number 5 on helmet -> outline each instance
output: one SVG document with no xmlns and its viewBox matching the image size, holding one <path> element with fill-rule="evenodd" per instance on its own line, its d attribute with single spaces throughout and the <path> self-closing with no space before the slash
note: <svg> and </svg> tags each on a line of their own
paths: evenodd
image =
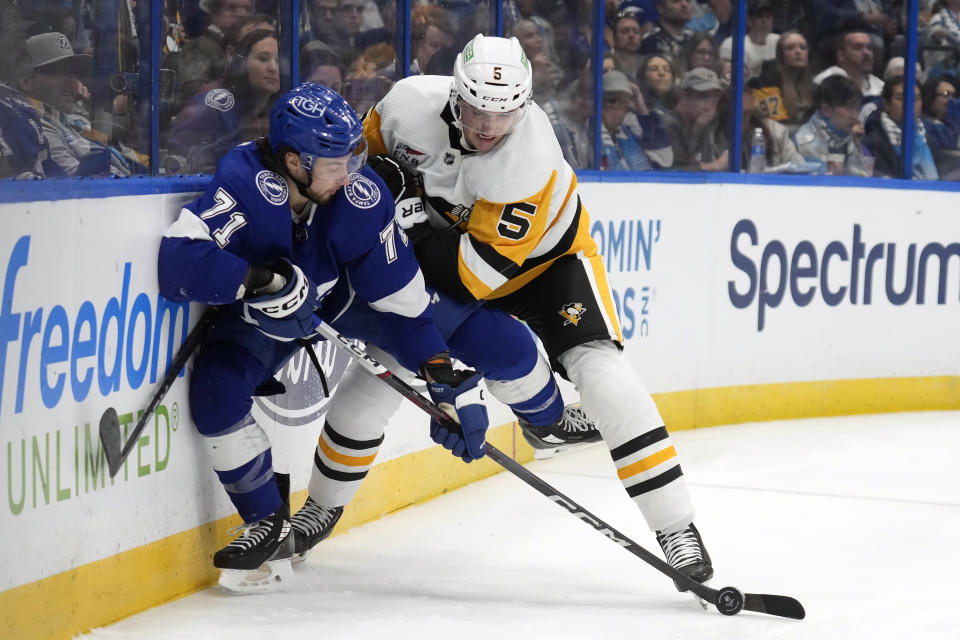
<svg viewBox="0 0 960 640">
<path fill-rule="evenodd" d="M 300 268 L 288 261 L 285 260 L 268 265 L 270 269 L 284 278 L 285 285 L 277 292 L 243 300 L 243 312 L 242 316 L 245 321 L 258 327 L 260 331 L 272 338 L 283 341 L 295 340 L 311 334 L 319 324 L 319 320 L 313 312 L 320 302 L 316 286 L 305 276 Z"/>
</svg>

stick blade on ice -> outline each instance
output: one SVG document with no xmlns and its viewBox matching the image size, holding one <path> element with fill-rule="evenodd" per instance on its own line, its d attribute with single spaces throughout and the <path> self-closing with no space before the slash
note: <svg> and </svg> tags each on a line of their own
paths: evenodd
<svg viewBox="0 0 960 640">
<path fill-rule="evenodd" d="M 744 609 L 751 611 L 777 616 L 801 620 L 805 618 L 805 611 L 801 603 L 792 597 L 786 596 L 766 594 L 746 594 L 745 597 Z"/>
<path fill-rule="evenodd" d="M 121 465 L 121 456 L 122 442 L 119 419 L 116 411 L 113 407 L 109 407 L 103 414 L 100 421 L 99 432 L 101 442 L 107 462 L 110 476 L 113 477 L 117 474 Z"/>
</svg>

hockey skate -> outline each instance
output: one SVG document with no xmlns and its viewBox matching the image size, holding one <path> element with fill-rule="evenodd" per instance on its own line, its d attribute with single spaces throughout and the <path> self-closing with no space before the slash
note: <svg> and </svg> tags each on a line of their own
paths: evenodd
<svg viewBox="0 0 960 640">
<path fill-rule="evenodd" d="M 325 507 L 320 505 L 308 496 L 304 505 L 293 517 L 291 521 L 293 529 L 294 548 L 293 563 L 299 563 L 305 559 L 305 554 L 317 544 L 329 536 L 343 512 L 343 507 Z"/>
<path fill-rule="evenodd" d="M 584 444 L 598 442 L 603 438 L 592 421 L 588 418 L 579 404 L 570 404 L 564 408 L 561 418 L 555 423 L 543 426 L 534 426 L 522 418 L 518 419 L 524 437 L 533 449 L 535 459 L 543 459 L 552 457 L 559 453 L 573 449 Z"/>
<path fill-rule="evenodd" d="M 703 583 L 710 579 L 714 574 L 710 557 L 695 526 L 691 523 L 684 528 L 676 532 L 668 533 L 657 532 L 656 538 L 662 549 L 667 562 L 683 574 L 696 582 Z M 683 592 L 688 590 L 679 583 L 674 581 L 678 591 Z"/>
<path fill-rule="evenodd" d="M 286 586 L 292 578 L 291 558 L 294 550 L 294 540 L 289 514 L 289 506 L 285 503 L 277 512 L 259 521 L 230 529 L 228 535 L 241 534 L 214 555 L 213 565 L 221 570 L 219 586 L 227 592 L 241 594 L 263 593 L 280 590 Z"/>
</svg>

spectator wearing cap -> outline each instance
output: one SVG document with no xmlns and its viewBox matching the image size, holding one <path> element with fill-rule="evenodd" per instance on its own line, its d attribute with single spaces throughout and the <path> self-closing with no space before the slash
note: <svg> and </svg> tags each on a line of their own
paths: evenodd
<svg viewBox="0 0 960 640">
<path fill-rule="evenodd" d="M 725 171 L 728 167 L 728 142 L 723 128 L 718 125 L 718 107 L 723 94 L 723 89 L 719 78 L 714 71 L 704 68 L 696 68 L 685 73 L 680 82 L 678 100 L 675 108 L 664 116 L 666 128 L 670 138 L 674 157 L 674 167 L 684 170 L 697 171 Z"/>
<path fill-rule="evenodd" d="M 641 51 L 646 54 L 656 53 L 677 56 L 683 45 L 693 32 L 685 27 L 693 15 L 692 0 L 657 0 L 657 10 L 659 21 L 657 28 L 643 39 L 641 46 Z"/>
<path fill-rule="evenodd" d="M 116 175 L 130 175 L 132 168 L 131 162 L 109 147 L 85 136 L 95 137 L 103 135 L 92 130 L 89 121 L 74 112 L 76 101 L 90 97 L 81 79 L 89 75 L 92 62 L 91 55 L 75 54 L 68 38 L 60 32 L 48 32 L 28 37 L 18 67 L 17 90 L 31 99 L 31 104 L 40 116 L 43 133 L 49 148 L 49 157 L 67 176 Z"/>
<path fill-rule="evenodd" d="M 644 9 L 636 6 L 630 6 L 616 14 L 612 22 L 613 54 L 614 68 L 622 72 L 631 78 L 635 78 L 638 71 L 644 55 L 640 50 L 642 40 L 645 35 L 653 30 L 654 26 L 652 20 Z"/>
<path fill-rule="evenodd" d="M 617 70 L 611 70 L 603 74 L 603 98 L 601 152 L 601 170 L 639 171 L 670 167 L 673 163 L 673 155 L 669 139 L 658 113 L 648 110 L 638 87 L 630 81 L 625 74 Z"/>
<path fill-rule="evenodd" d="M 864 158 L 864 149 L 860 141 L 863 131 L 859 116 L 862 95 L 858 86 L 844 75 L 834 75 L 824 79 L 818 89 L 819 108 L 807 122 L 799 128 L 794 137 L 798 150 L 804 158 L 825 163 L 831 173 L 864 176 L 872 175 L 872 169 L 868 170 L 868 163 Z"/>
<path fill-rule="evenodd" d="M 780 36 L 772 32 L 773 24 L 773 3 L 769 0 L 751 0 L 748 5 L 748 9 L 746 18 L 747 36 L 744 41 L 744 63 L 748 77 L 758 76 L 765 61 L 774 60 L 776 56 L 776 49 Z M 720 55 L 723 60 L 732 60 L 732 38 L 727 38 L 720 44 Z"/>
</svg>

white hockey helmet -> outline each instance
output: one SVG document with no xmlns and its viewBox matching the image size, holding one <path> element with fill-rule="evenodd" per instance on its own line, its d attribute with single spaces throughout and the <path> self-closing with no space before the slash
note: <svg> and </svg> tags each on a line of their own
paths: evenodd
<svg viewBox="0 0 960 640">
<path fill-rule="evenodd" d="M 459 97 L 466 103 L 479 110 L 491 112 L 506 112 L 525 108 L 531 100 L 532 78 L 530 64 L 517 38 L 486 37 L 478 33 L 457 56 L 454 67 L 451 98 Z"/>
</svg>

